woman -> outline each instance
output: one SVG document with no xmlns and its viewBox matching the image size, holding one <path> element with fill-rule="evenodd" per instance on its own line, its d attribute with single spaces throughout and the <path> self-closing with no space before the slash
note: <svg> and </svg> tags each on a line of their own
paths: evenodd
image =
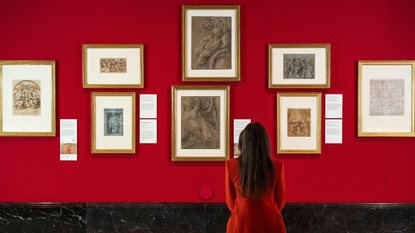
<svg viewBox="0 0 415 233">
<path fill-rule="evenodd" d="M 244 232 L 265 233 L 272 232 L 285 233 L 286 229 L 280 212 L 283 208 L 285 204 L 285 183 L 283 163 L 276 159 L 272 159 L 270 155 L 270 142 L 266 129 L 259 123 L 249 123 L 239 136 L 239 148 L 241 155 L 237 158 L 231 159 L 226 162 L 226 202 L 228 207 L 232 213 L 228 221 L 227 228 L 227 233 L 239 233 Z"/>
</svg>

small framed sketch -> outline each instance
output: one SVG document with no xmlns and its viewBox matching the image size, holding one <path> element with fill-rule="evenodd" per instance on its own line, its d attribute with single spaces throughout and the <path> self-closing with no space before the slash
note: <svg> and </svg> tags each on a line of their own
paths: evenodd
<svg viewBox="0 0 415 233">
<path fill-rule="evenodd" d="M 143 44 L 83 44 L 83 88 L 144 88 L 144 48 Z"/>
<path fill-rule="evenodd" d="M 55 94 L 55 61 L 0 61 L 0 132 L 0 136 L 35 137 L 56 137 Z"/>
<path fill-rule="evenodd" d="M 92 129 L 92 136 L 91 149 L 92 153 L 106 154 L 117 153 L 129 154 L 136 153 L 136 94 L 127 92 L 118 93 L 114 92 L 109 93 L 101 92 L 91 92 L 92 104 L 91 108 L 92 112 L 92 121 L 91 125 Z"/>
<path fill-rule="evenodd" d="M 225 85 L 208 85 L 192 86 L 172 86 L 172 161 L 225 161 L 229 159 L 229 86 Z"/>
<path fill-rule="evenodd" d="M 414 124 L 414 69 L 415 61 L 358 61 L 358 137 L 415 137 Z"/>
<path fill-rule="evenodd" d="M 182 45 L 183 81 L 240 81 L 240 5 L 186 5 L 182 7 Z"/>
<path fill-rule="evenodd" d="M 321 93 L 299 93 L 279 92 L 277 95 L 277 154 L 321 154 Z"/>
<path fill-rule="evenodd" d="M 269 44 L 268 48 L 269 52 L 268 67 L 269 67 L 268 84 L 268 88 L 330 88 L 330 44 Z"/>
</svg>

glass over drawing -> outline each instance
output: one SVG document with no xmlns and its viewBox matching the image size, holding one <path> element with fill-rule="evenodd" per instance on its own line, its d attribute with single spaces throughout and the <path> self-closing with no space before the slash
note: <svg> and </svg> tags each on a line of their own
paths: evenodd
<svg viewBox="0 0 415 233">
<path fill-rule="evenodd" d="M 123 136 L 123 109 L 121 108 L 104 108 L 104 136 Z"/>
<path fill-rule="evenodd" d="M 191 65 L 192 69 L 200 70 L 209 69 L 231 69 L 231 50 L 232 46 L 231 33 L 231 17 L 192 17 L 192 27 L 191 48 L 192 52 L 191 61 Z"/>
<path fill-rule="evenodd" d="M 211 96 L 199 97 L 187 96 L 185 97 L 181 97 L 181 149 L 220 149 L 220 97 Z"/>
<path fill-rule="evenodd" d="M 41 116 L 41 80 L 12 80 L 13 90 L 13 109 L 12 116 Z"/>
<path fill-rule="evenodd" d="M 100 73 L 126 73 L 127 71 L 127 65 L 126 58 L 100 58 Z"/>
<path fill-rule="evenodd" d="M 315 54 L 283 54 L 284 63 L 283 66 L 283 79 L 315 79 Z"/>
<path fill-rule="evenodd" d="M 404 79 L 370 79 L 370 109 L 369 116 L 404 116 Z"/>
<path fill-rule="evenodd" d="M 310 137 L 311 127 L 310 121 L 311 117 L 311 109 L 287 109 L 287 136 L 290 137 Z"/>
</svg>

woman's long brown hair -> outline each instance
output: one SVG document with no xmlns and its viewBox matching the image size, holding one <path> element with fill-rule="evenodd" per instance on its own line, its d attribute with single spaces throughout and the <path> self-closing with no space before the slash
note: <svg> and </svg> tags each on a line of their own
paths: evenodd
<svg viewBox="0 0 415 233">
<path fill-rule="evenodd" d="M 275 172 L 270 150 L 270 142 L 268 134 L 265 128 L 260 123 L 257 122 L 248 124 L 244 130 L 240 134 L 238 146 L 241 153 L 238 159 L 239 163 L 240 192 L 243 197 L 251 199 L 260 199 L 264 193 L 269 194 L 270 190 L 269 185 L 274 182 Z"/>
</svg>

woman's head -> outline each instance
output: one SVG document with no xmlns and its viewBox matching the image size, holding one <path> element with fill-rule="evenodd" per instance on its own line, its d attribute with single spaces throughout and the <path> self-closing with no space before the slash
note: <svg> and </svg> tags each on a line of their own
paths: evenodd
<svg viewBox="0 0 415 233">
<path fill-rule="evenodd" d="M 245 129 L 241 132 L 238 145 L 241 152 L 241 154 L 238 159 L 239 163 L 240 193 L 247 198 L 259 199 L 264 193 L 269 193 L 269 186 L 270 182 L 273 182 L 275 174 L 273 163 L 271 157 L 269 136 L 265 128 L 258 121 L 247 125 Z"/>
</svg>

